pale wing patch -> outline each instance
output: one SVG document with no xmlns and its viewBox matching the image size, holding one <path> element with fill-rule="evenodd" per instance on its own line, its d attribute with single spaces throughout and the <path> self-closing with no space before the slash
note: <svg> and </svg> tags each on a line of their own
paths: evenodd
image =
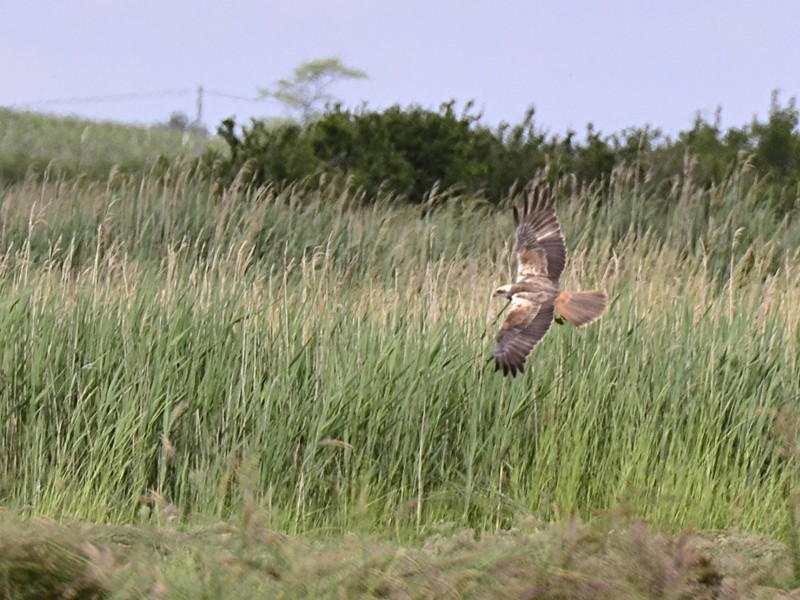
<svg viewBox="0 0 800 600">
<path fill-rule="evenodd" d="M 532 276 L 547 276 L 547 260 L 545 252 L 543 248 L 536 248 L 534 249 L 525 250 L 517 253 L 518 263 L 517 282 L 524 280 Z"/>
<path fill-rule="evenodd" d="M 514 214 L 517 225 L 515 230 L 516 250 L 518 261 L 518 281 L 533 275 L 543 275 L 555 281 L 560 278 L 566 263 L 566 249 L 555 210 L 554 202 L 542 192 L 537 189 L 525 200 L 521 217 L 515 208 Z"/>
</svg>

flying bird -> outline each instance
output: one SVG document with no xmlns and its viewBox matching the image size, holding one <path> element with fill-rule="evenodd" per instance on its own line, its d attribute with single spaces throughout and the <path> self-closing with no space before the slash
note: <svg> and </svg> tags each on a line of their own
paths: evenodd
<svg viewBox="0 0 800 600">
<path fill-rule="evenodd" d="M 608 300 L 605 291 L 573 292 L 561 291 L 559 281 L 566 264 L 566 249 L 552 198 L 535 187 L 524 202 L 521 214 L 514 208 L 516 251 L 518 266 L 516 282 L 502 286 L 494 292 L 494 296 L 503 296 L 509 299 L 509 312 L 500 329 L 493 353 L 497 370 L 502 369 L 504 375 L 515 375 L 522 371 L 530 353 L 546 334 L 554 320 L 561 324 L 561 318 L 553 316 L 555 312 L 575 326 L 583 326 L 600 318 L 607 308 Z"/>
</svg>

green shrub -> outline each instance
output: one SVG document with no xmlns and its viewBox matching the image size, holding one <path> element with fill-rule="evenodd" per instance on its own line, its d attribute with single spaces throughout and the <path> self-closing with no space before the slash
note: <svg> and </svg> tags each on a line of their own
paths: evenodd
<svg viewBox="0 0 800 600">
<path fill-rule="evenodd" d="M 272 183 L 283 184 L 322 174 L 338 174 L 364 191 L 368 198 L 375 198 L 381 190 L 409 202 L 424 202 L 434 187 L 481 195 L 495 203 L 541 170 L 551 183 L 570 177 L 579 185 L 608 186 L 615 169 L 623 169 L 654 188 L 667 190 L 688 180 L 703 189 L 719 185 L 736 171 L 750 178 L 767 178 L 772 187 L 770 194 L 774 209 L 781 215 L 795 208 L 800 177 L 800 137 L 798 113 L 793 98 L 783 107 L 774 95 L 768 119 L 738 128 L 721 129 L 718 115 L 710 122 L 698 114 L 691 127 L 672 138 L 646 125 L 606 136 L 589 124 L 582 139 L 571 129 L 565 135 L 551 134 L 536 126 L 531 108 L 519 124 L 488 127 L 468 103 L 459 115 L 450 101 L 435 111 L 416 106 L 393 106 L 382 111 L 345 109 L 337 104 L 317 119 L 304 124 L 288 121 L 254 121 L 237 132 L 235 121 L 224 121 L 218 132 L 230 149 L 226 158 L 219 150 L 206 156 L 205 163 L 213 166 L 213 174 L 227 184 L 238 176 L 254 184 Z"/>
</svg>

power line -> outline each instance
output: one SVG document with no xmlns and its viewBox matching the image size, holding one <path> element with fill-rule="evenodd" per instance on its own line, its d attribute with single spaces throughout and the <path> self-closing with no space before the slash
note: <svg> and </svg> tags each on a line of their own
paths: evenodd
<svg viewBox="0 0 800 600">
<path fill-rule="evenodd" d="M 246 97 L 242 96 L 219 91 L 217 90 L 206 90 L 206 94 L 211 96 L 220 97 L 233 100 L 239 101 L 250 102 L 263 102 L 265 98 L 261 97 Z"/>
<path fill-rule="evenodd" d="M 136 92 L 121 94 L 67 97 L 39 100 L 14 104 L 11 106 L 35 106 L 65 104 L 101 103 L 127 101 L 152 98 L 167 97 L 177 97 L 190 95 L 195 93 L 195 90 L 186 87 L 186 89 L 151 92 Z"/>
<path fill-rule="evenodd" d="M 173 97 L 183 97 L 197 94 L 197 88 L 184 88 L 184 89 L 147 92 L 134 92 L 119 94 L 65 97 L 35 100 L 34 101 L 14 103 L 8 106 L 20 108 L 51 105 L 80 104 L 95 104 L 121 102 L 156 98 Z M 248 97 L 216 90 L 207 90 L 203 92 L 209 96 L 223 98 L 236 101 L 253 103 L 265 101 L 263 97 Z"/>
</svg>

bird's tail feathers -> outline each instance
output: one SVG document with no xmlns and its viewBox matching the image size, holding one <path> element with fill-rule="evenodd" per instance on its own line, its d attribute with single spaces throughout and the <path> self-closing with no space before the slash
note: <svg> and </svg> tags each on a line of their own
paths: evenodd
<svg viewBox="0 0 800 600">
<path fill-rule="evenodd" d="M 582 326 L 595 321 L 601 317 L 607 309 L 608 303 L 607 292 L 600 290 L 585 292 L 570 292 L 562 291 L 557 298 L 555 303 L 555 307 L 559 314 L 575 326 Z"/>
</svg>

